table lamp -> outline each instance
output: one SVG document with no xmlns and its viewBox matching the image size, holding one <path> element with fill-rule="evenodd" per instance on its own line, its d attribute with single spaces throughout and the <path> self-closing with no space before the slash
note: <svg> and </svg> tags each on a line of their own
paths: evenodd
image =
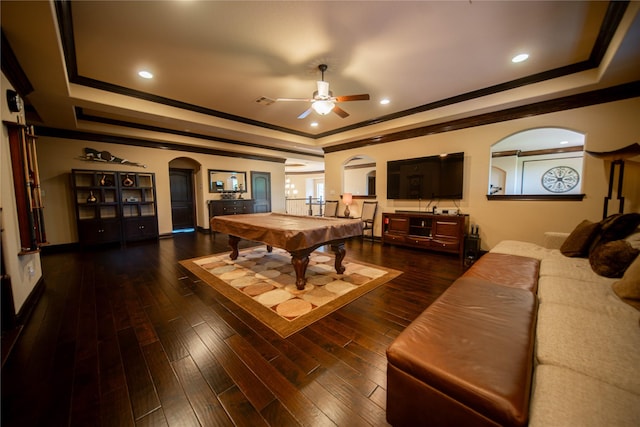
<svg viewBox="0 0 640 427">
<path fill-rule="evenodd" d="M 352 193 L 344 193 L 342 197 L 342 200 L 345 205 L 345 209 L 344 214 L 345 217 L 349 217 L 350 215 L 349 205 L 351 204 L 353 199 L 352 197 Z"/>
</svg>

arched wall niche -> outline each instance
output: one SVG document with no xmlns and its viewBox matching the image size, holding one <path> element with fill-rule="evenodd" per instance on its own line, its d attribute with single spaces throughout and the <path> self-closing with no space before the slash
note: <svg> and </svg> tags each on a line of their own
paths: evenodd
<svg viewBox="0 0 640 427">
<path fill-rule="evenodd" d="M 544 127 L 525 130 L 511 135 L 493 144 L 490 150 L 490 175 L 487 192 L 488 199 L 512 199 L 516 200 L 529 199 L 551 200 L 583 197 L 582 184 L 585 134 L 573 130 L 556 127 Z"/>
<path fill-rule="evenodd" d="M 355 197 L 375 197 L 376 193 L 376 162 L 374 158 L 364 154 L 353 156 L 346 160 L 342 169 L 343 173 L 342 188 L 342 193 L 351 193 Z"/>
</svg>

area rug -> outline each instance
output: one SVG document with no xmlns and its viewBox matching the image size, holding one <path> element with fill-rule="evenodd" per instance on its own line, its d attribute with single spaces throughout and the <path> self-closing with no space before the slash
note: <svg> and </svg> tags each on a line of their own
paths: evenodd
<svg viewBox="0 0 640 427">
<path fill-rule="evenodd" d="M 229 258 L 229 252 L 180 261 L 181 265 L 284 338 L 302 329 L 368 292 L 400 275 L 400 271 L 374 265 L 349 260 L 348 256 L 342 261 L 346 271 L 342 274 L 337 274 L 334 268 L 334 254 L 316 251 L 311 254 L 306 274 L 307 283 L 304 290 L 298 290 L 295 285 L 295 272 L 291 263 L 291 256 L 287 251 L 276 248 L 270 253 L 263 247 L 240 250 L 238 258 L 234 261 Z"/>
</svg>

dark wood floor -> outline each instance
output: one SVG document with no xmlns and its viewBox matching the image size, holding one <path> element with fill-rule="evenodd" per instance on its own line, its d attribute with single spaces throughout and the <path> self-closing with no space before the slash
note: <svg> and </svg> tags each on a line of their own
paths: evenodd
<svg viewBox="0 0 640 427">
<path fill-rule="evenodd" d="M 225 235 L 179 234 L 173 238 L 121 248 L 42 256 L 46 290 L 2 370 L 2 426 L 157 426 L 292 425 L 385 426 L 386 386 L 386 349 L 395 337 L 463 272 L 456 257 L 354 240 L 347 243 L 347 257 L 402 270 L 402 275 L 285 340 L 178 266 L 179 260 L 228 250 Z"/>
</svg>

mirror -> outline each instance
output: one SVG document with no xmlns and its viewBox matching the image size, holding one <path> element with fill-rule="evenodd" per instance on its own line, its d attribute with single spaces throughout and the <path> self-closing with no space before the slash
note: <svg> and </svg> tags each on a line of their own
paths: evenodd
<svg viewBox="0 0 640 427">
<path fill-rule="evenodd" d="M 246 177 L 246 172 L 229 171 L 219 170 L 208 170 L 209 176 L 209 193 L 247 192 Z"/>
<path fill-rule="evenodd" d="M 365 155 L 358 155 L 348 160 L 343 167 L 343 193 L 350 193 L 356 196 L 375 196 L 376 190 L 376 164 L 375 159 Z"/>
<path fill-rule="evenodd" d="M 498 142 L 491 147 L 491 158 L 490 181 L 488 185 L 488 196 L 533 195 L 560 196 L 565 195 L 580 194 L 582 187 L 582 176 L 585 135 L 578 132 L 560 128 L 537 128 L 516 133 Z"/>
</svg>

